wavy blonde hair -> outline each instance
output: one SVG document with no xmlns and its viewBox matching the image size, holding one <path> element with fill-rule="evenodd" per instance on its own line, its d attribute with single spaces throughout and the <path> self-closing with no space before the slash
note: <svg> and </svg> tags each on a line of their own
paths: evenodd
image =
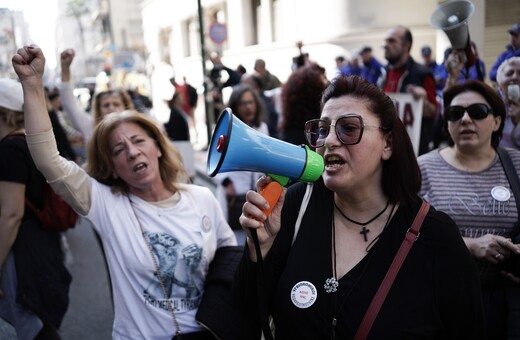
<svg viewBox="0 0 520 340">
<path fill-rule="evenodd" d="M 95 128 L 87 148 L 88 158 L 88 163 L 85 168 L 88 174 L 98 181 L 112 187 L 113 191 L 116 191 L 128 193 L 128 184 L 120 178 L 113 178 L 114 168 L 111 151 L 109 145 L 109 140 L 112 133 L 117 127 L 123 123 L 132 123 L 137 125 L 143 129 L 156 143 L 163 155 L 159 158 L 159 169 L 161 178 L 167 189 L 175 192 L 179 190 L 178 184 L 188 176 L 183 164 L 182 157 L 180 153 L 164 134 L 157 123 L 145 115 L 133 110 L 129 110 L 119 113 L 112 113 L 105 116 Z"/>
</svg>

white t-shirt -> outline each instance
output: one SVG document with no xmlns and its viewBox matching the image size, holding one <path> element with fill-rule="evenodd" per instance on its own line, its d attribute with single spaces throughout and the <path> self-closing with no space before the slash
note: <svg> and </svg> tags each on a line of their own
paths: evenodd
<svg viewBox="0 0 520 340">
<path fill-rule="evenodd" d="M 195 321 L 195 316 L 203 290 L 205 277 L 217 247 L 236 244 L 235 236 L 224 218 L 219 205 L 209 189 L 193 185 L 183 185 L 180 194 L 180 200 L 174 205 L 167 208 L 147 202 L 133 195 L 113 194 L 110 188 L 92 180 L 92 206 L 86 217 L 93 222 L 94 228 L 101 236 L 112 280 L 115 311 L 113 339 L 169 339 L 175 334 L 175 326 L 159 281 L 155 274 L 155 268 L 148 246 L 141 233 L 140 222 L 153 252 L 182 333 L 187 333 L 202 329 Z"/>
<path fill-rule="evenodd" d="M 135 196 L 113 193 L 109 187 L 94 180 L 78 165 L 59 156 L 52 130 L 27 136 L 27 142 L 34 161 L 56 193 L 60 195 L 78 212 L 90 221 L 102 240 L 112 282 L 115 311 L 113 339 L 171 339 L 176 329 L 163 292 L 155 273 L 155 268 L 149 248 L 143 237 L 139 221 L 151 246 L 167 291 L 182 333 L 188 333 L 202 329 L 194 319 L 203 291 L 204 280 L 217 247 L 237 244 L 235 236 L 225 219 L 217 201 L 209 189 L 195 185 L 179 184 L 178 201 L 173 198 L 153 203 L 142 200 Z"/>
</svg>

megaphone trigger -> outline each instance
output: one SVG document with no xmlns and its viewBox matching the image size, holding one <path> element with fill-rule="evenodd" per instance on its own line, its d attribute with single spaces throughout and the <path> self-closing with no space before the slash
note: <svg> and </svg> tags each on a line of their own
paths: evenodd
<svg viewBox="0 0 520 340">
<path fill-rule="evenodd" d="M 263 211 L 266 216 L 269 216 L 271 212 L 275 206 L 282 192 L 283 188 L 281 184 L 275 181 L 272 181 L 265 187 L 260 191 L 260 194 L 267 200 L 269 204 L 269 208 Z"/>
</svg>

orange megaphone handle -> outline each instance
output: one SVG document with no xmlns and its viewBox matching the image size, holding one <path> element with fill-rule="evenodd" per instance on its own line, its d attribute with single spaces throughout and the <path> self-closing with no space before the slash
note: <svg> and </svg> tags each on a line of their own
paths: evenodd
<svg viewBox="0 0 520 340">
<path fill-rule="evenodd" d="M 283 189 L 281 184 L 275 181 L 271 182 L 265 187 L 260 191 L 260 194 L 267 200 L 269 204 L 269 208 L 268 209 L 263 211 L 266 216 L 269 216 L 272 210 L 276 204 L 281 194 Z"/>
</svg>

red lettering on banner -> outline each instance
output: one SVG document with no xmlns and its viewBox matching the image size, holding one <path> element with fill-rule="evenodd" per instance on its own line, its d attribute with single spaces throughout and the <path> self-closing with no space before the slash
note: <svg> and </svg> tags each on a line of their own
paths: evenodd
<svg viewBox="0 0 520 340">
<path fill-rule="evenodd" d="M 404 107 L 403 117 L 402 120 L 405 127 L 412 126 L 413 126 L 414 122 L 414 115 L 413 111 L 412 106 L 410 103 L 406 103 Z"/>
</svg>

